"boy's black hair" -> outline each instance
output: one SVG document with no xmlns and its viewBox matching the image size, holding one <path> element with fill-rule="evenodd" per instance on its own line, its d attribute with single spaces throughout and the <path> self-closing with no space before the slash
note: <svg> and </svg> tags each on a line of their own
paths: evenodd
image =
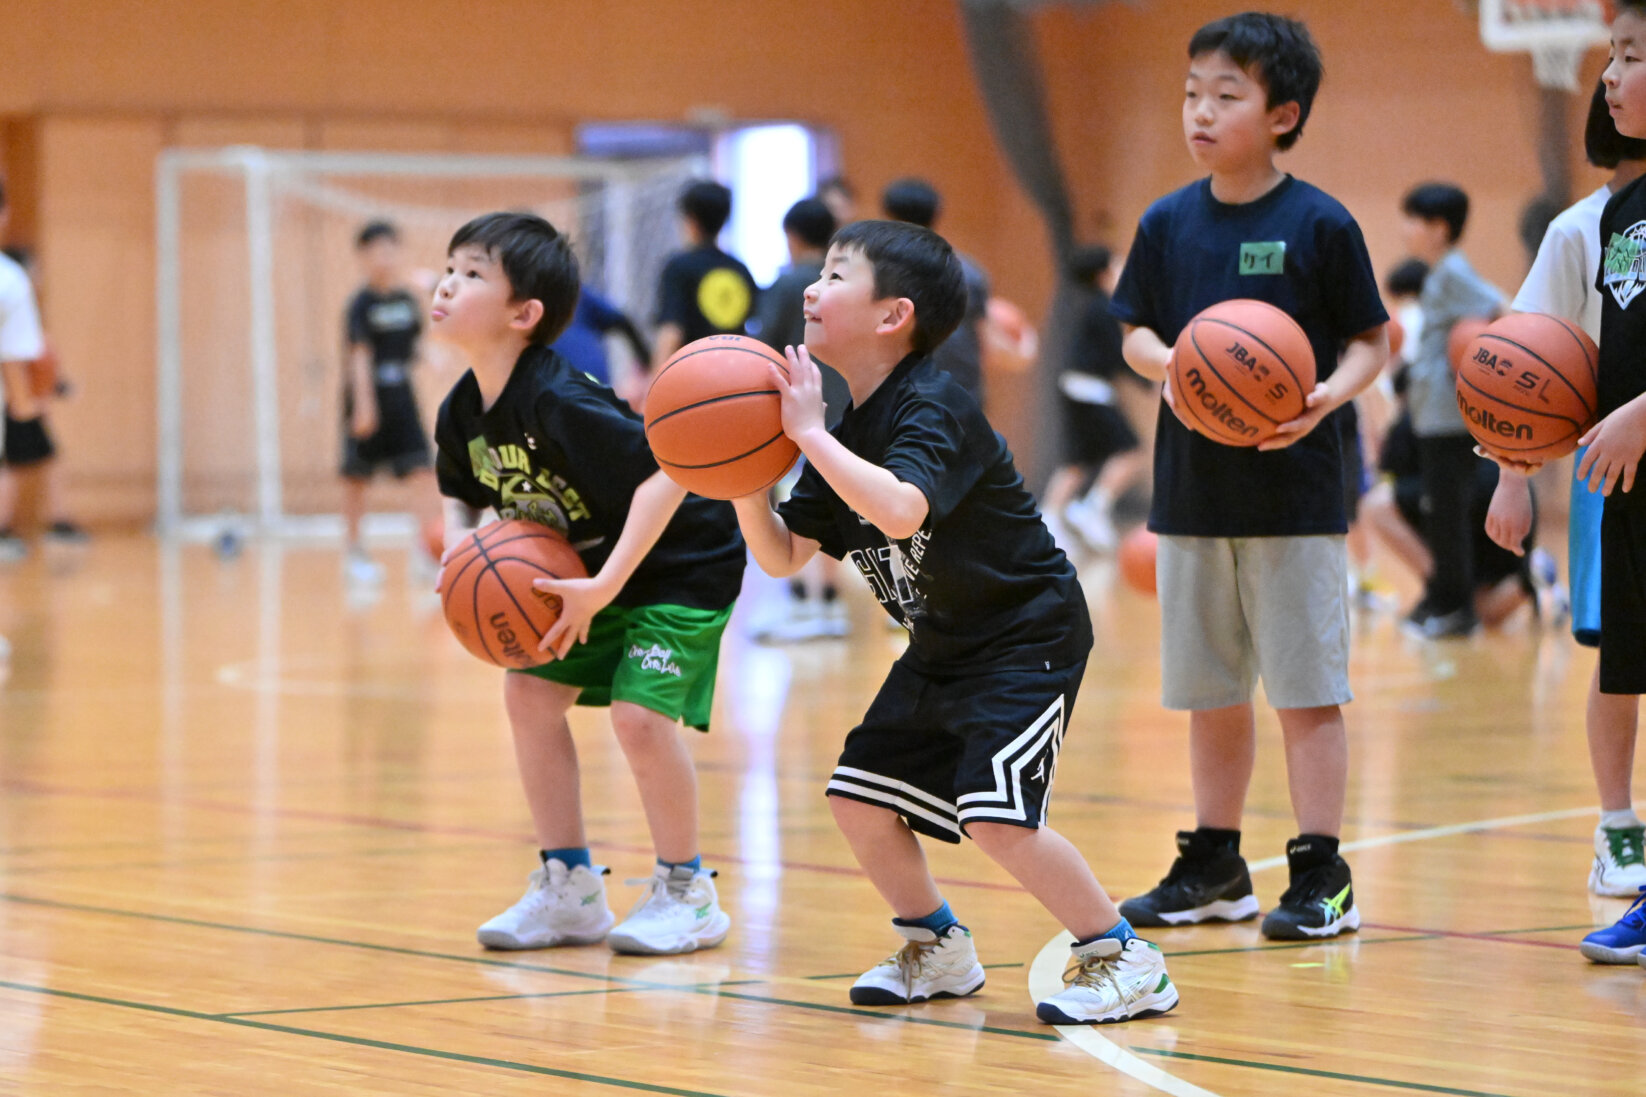
<svg viewBox="0 0 1646 1097">
<path fill-rule="evenodd" d="M 391 222 L 384 220 L 373 220 L 363 225 L 357 234 L 355 243 L 357 249 L 363 249 L 379 239 L 387 239 L 399 243 L 400 235 L 398 228 Z"/>
<path fill-rule="evenodd" d="M 844 176 L 836 174 L 820 180 L 817 186 L 818 195 L 833 189 L 838 190 L 849 199 L 856 199 L 856 190 Z"/>
<path fill-rule="evenodd" d="M 882 208 L 888 218 L 930 229 L 934 225 L 941 210 L 941 199 L 937 190 L 928 182 L 920 178 L 908 177 L 894 181 L 886 187 L 882 194 Z"/>
<path fill-rule="evenodd" d="M 698 180 L 688 184 L 681 193 L 678 202 L 678 208 L 700 231 L 710 242 L 717 237 L 730 217 L 732 202 L 732 192 L 726 186 L 711 180 Z"/>
<path fill-rule="evenodd" d="M 1247 12 L 1215 20 L 1198 29 L 1187 47 L 1190 60 L 1208 53 L 1223 52 L 1240 68 L 1253 72 L 1267 91 L 1266 109 L 1272 110 L 1288 102 L 1296 102 L 1300 110 L 1297 125 L 1275 139 L 1278 150 L 1289 150 L 1301 135 L 1325 72 L 1320 52 L 1304 22 L 1265 12 Z"/>
<path fill-rule="evenodd" d="M 1449 241 L 1455 243 L 1462 235 L 1469 212 L 1469 200 L 1467 194 L 1454 184 L 1442 182 L 1427 182 L 1414 187 L 1402 198 L 1402 213 L 1428 221 L 1444 221 L 1447 227 Z"/>
<path fill-rule="evenodd" d="M 1627 11 L 1641 18 L 1646 19 L 1646 0 L 1613 0 L 1612 7 L 1612 17 Z"/>
<path fill-rule="evenodd" d="M 963 318 L 968 301 L 962 266 L 949 243 L 928 228 L 903 222 L 868 220 L 848 224 L 835 233 L 830 247 L 859 251 L 873 268 L 875 299 L 908 298 L 914 305 L 914 325 L 910 350 L 917 354 L 929 354 L 953 332 Z"/>
<path fill-rule="evenodd" d="M 1071 281 L 1093 288 L 1112 262 L 1112 250 L 1105 245 L 1090 245 L 1076 248 L 1069 260 L 1066 269 L 1066 274 Z"/>
<path fill-rule="evenodd" d="M 33 253 L 29 248 L 23 245 L 14 244 L 0 248 L 0 252 L 25 269 L 30 268 L 33 261 Z"/>
<path fill-rule="evenodd" d="M 1429 266 L 1420 259 L 1413 257 L 1401 261 L 1389 270 L 1385 277 L 1385 288 L 1392 296 L 1418 296 L 1429 271 Z"/>
<path fill-rule="evenodd" d="M 538 300 L 543 306 L 543 316 L 528 337 L 531 344 L 547 346 L 559 336 L 573 316 L 580 290 L 579 265 L 567 238 L 541 217 L 525 212 L 496 212 L 474 218 L 456 231 L 448 247 L 448 255 L 464 245 L 477 245 L 497 260 L 509 282 L 512 301 Z"/>
<path fill-rule="evenodd" d="M 1627 137 L 1618 132 L 1605 99 L 1605 84 L 1598 81 L 1589 106 L 1585 129 L 1584 142 L 1586 157 L 1593 166 L 1614 170 L 1622 161 L 1646 159 L 1646 139 Z M 1641 0 L 1641 10 L 1646 14 L 1646 0 Z"/>
<path fill-rule="evenodd" d="M 826 204 L 816 197 L 801 199 L 792 205 L 783 218 L 782 227 L 809 247 L 821 250 L 826 248 L 836 228 L 836 219 Z"/>
</svg>

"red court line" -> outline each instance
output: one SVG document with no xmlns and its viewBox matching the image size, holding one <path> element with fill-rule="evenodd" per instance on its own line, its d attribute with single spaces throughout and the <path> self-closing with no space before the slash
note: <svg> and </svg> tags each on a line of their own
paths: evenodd
<svg viewBox="0 0 1646 1097">
<path fill-rule="evenodd" d="M 1497 934 L 1464 932 L 1425 928 L 1418 928 L 1386 924 L 1365 922 L 1363 928 L 1376 929 L 1400 933 L 1422 934 L 1440 937 L 1555 949 L 1566 951 L 1577 951 L 1577 945 L 1554 942 L 1519 939 Z"/>
<path fill-rule="evenodd" d="M 150 790 L 128 789 L 82 789 L 14 779 L 0 781 L 0 790 L 46 796 L 61 796 L 158 802 L 200 810 L 247 816 L 258 816 L 359 826 L 443 836 L 481 837 L 514 843 L 535 844 L 535 837 L 527 833 L 463 826 L 437 825 L 356 814 L 284 808 L 262 809 L 240 803 L 162 796 Z M 781 869 L 861 878 L 867 875 L 859 868 L 789 860 L 757 861 L 728 853 L 704 850 L 701 855 L 705 861 L 752 866 L 775 865 Z M 935 882 L 946 887 L 1021 893 L 1023 889 L 1020 885 L 934 876 Z M 654 856 L 653 847 L 591 842 L 591 849 Z"/>
</svg>

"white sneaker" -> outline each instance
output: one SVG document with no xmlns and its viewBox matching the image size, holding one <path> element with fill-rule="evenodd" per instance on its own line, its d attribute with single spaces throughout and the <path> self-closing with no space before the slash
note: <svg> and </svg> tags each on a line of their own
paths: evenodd
<svg viewBox="0 0 1646 1097">
<path fill-rule="evenodd" d="M 1102 553 L 1113 552 L 1118 542 L 1117 534 L 1107 510 L 1082 500 L 1076 500 L 1065 506 L 1063 517 L 1073 532 L 1095 552 Z"/>
<path fill-rule="evenodd" d="M 647 891 L 636 903 L 624 920 L 606 935 L 606 941 L 614 951 L 627 954 L 678 954 L 716 946 L 723 941 L 729 931 L 730 919 L 719 907 L 712 871 L 675 866 L 669 869 L 659 864 L 650 878 L 627 880 L 629 886 L 646 885 Z"/>
<path fill-rule="evenodd" d="M 930 999 L 963 997 L 976 993 L 985 983 L 985 972 L 978 960 L 970 931 L 957 924 L 949 927 L 941 938 L 927 928 L 894 924 L 894 929 L 908 941 L 899 950 L 859 977 L 850 990 L 850 1001 L 857 1005 L 901 1005 L 922 1002 Z"/>
<path fill-rule="evenodd" d="M 1594 838 L 1594 859 L 1589 878 L 1589 890 L 1597 895 L 1613 897 L 1634 898 L 1646 882 L 1646 827 L 1609 828 L 1597 826 Z"/>
<path fill-rule="evenodd" d="M 850 621 L 846 605 L 837 598 L 823 601 L 821 613 L 820 636 L 824 638 L 844 638 L 850 635 Z"/>
<path fill-rule="evenodd" d="M 383 581 L 384 571 L 381 565 L 375 562 L 363 550 L 352 550 L 345 556 L 344 567 L 344 574 L 347 581 L 362 585 L 373 585 Z"/>
<path fill-rule="evenodd" d="M 1040 1021 L 1051 1024 L 1092 1024 L 1120 1022 L 1164 1014 L 1177 1005 L 1180 996 L 1166 971 L 1163 954 L 1158 947 L 1135 936 L 1124 944 L 1107 937 L 1073 949 L 1073 957 L 1064 974 L 1066 989 L 1038 1004 L 1036 1013 Z"/>
<path fill-rule="evenodd" d="M 592 944 L 602 941 L 616 920 L 606 901 L 603 877 L 608 870 L 601 866 L 567 868 L 563 862 L 551 858 L 544 867 L 531 872 L 526 893 L 509 909 L 478 927 L 477 940 L 487 948 L 513 950 Z"/>
</svg>

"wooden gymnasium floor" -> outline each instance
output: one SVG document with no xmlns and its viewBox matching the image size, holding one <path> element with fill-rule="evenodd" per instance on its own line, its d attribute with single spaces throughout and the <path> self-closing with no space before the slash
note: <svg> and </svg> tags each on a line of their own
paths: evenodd
<svg viewBox="0 0 1646 1097">
<path fill-rule="evenodd" d="M 1360 935 L 1324 945 L 1267 945 L 1253 924 L 1159 932 L 1184 999 L 1169 1018 L 1062 1035 L 1034 1022 L 1030 988 L 1054 983 L 1063 958 L 1054 922 L 974 849 L 937 849 L 935 868 L 991 969 L 986 991 L 974 999 L 896 1010 L 850 1009 L 845 986 L 893 945 L 885 913 L 833 828 L 820 790 L 841 737 L 873 692 L 897 645 L 854 585 L 855 638 L 781 650 L 728 636 L 715 732 L 694 742 L 703 782 L 705 852 L 735 926 L 723 949 L 676 959 L 616 958 L 603 947 L 515 955 L 482 952 L 473 928 L 518 895 L 532 854 L 494 672 L 467 657 L 447 635 L 430 599 L 409 591 L 403 551 L 385 552 L 391 574 L 375 602 L 345 599 L 335 550 L 292 548 L 219 561 L 203 546 L 165 552 L 147 538 L 108 536 L 86 549 L 0 569 L 0 629 L 18 648 L 0 696 L 0 1091 L 9 1094 L 862 1094 L 1623 1095 L 1646 1089 L 1646 971 L 1589 966 L 1573 947 L 1589 926 L 1614 920 L 1623 903 L 1591 901 L 1584 889 L 1595 800 L 1583 748 L 1582 703 L 1591 660 L 1563 635 L 1527 628 L 1446 646 L 1407 643 L 1387 615 L 1360 623 L 1349 721 L 1354 751 L 1347 829 L 1365 925 Z M 1157 707 L 1156 611 L 1091 566 L 1085 576 L 1101 638 L 1061 761 L 1053 814 L 1118 896 L 1149 886 L 1167 867 L 1174 829 L 1190 820 L 1183 721 Z M 622 879 L 650 868 L 643 818 L 602 715 L 577 719 L 596 857 L 613 865 L 614 906 L 628 908 Z M 1273 717 L 1265 719 L 1245 845 L 1265 904 L 1285 885 L 1280 853 L 1291 824 Z"/>
</svg>

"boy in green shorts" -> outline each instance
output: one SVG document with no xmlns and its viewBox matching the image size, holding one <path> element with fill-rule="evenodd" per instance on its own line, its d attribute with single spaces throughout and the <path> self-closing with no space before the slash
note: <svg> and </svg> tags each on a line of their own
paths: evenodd
<svg viewBox="0 0 1646 1097">
<path fill-rule="evenodd" d="M 605 941 L 619 953 L 669 954 L 718 945 L 730 927 L 698 852 L 696 774 L 676 724 L 707 730 L 722 632 L 741 583 L 745 551 L 730 504 L 691 497 L 657 470 L 638 418 L 618 397 L 547 348 L 571 318 L 579 292 L 579 269 L 567 240 L 547 222 L 531 214 L 495 213 L 476 218 L 456 232 L 431 311 L 432 333 L 466 354 L 471 366 L 444 401 L 436 423 L 437 477 L 447 502 L 447 546 L 467 535 L 464 508 L 490 509 L 503 518 L 539 522 L 567 536 L 587 567 L 590 579 L 537 582 L 563 600 L 562 616 L 540 645 L 557 657 L 540 668 L 506 674 L 504 692 L 518 763 L 542 859 L 523 898 L 477 931 L 482 945 L 519 950 Z M 606 904 L 603 867 L 592 865 L 581 811 L 578 760 L 566 715 L 573 704 L 610 706 L 613 727 L 638 786 L 658 860 L 646 892 L 620 925 Z"/>
</svg>

